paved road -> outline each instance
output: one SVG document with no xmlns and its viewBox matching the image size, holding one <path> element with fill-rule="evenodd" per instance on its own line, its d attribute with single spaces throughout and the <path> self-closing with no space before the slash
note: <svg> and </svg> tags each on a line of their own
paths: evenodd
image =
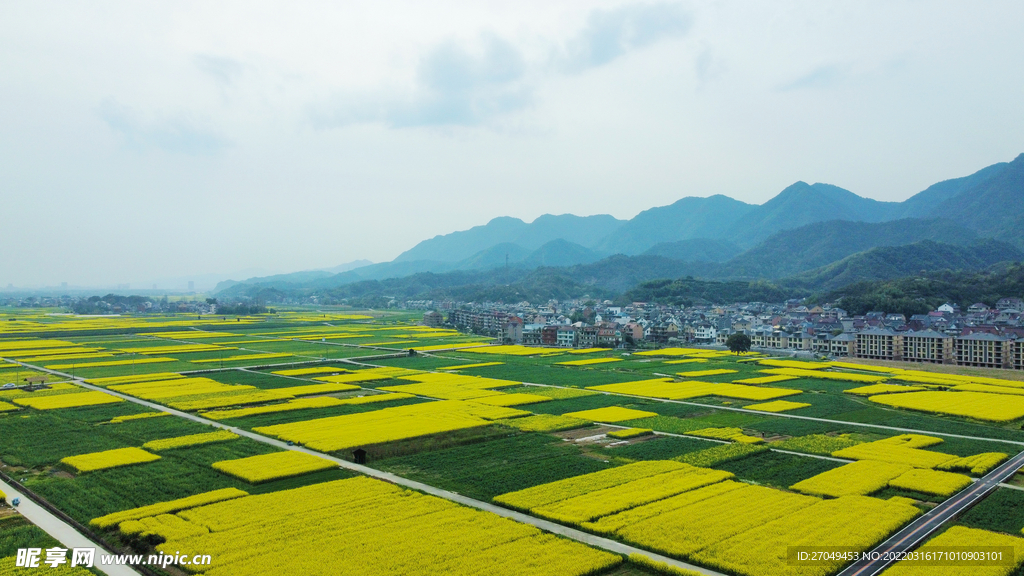
<svg viewBox="0 0 1024 576">
<path fill-rule="evenodd" d="M 69 550 L 75 548 L 96 548 L 95 561 L 95 567 L 102 572 L 111 576 L 139 576 L 138 572 L 126 566 L 105 566 L 100 564 L 100 558 L 102 554 L 110 554 L 110 552 L 77 531 L 73 527 L 34 502 L 8 483 L 0 479 L 0 487 L 7 497 L 7 501 L 11 502 L 14 498 L 20 498 L 21 502 L 17 509 L 24 517 L 54 538 Z M 43 572 L 50 567 L 41 565 L 39 571 Z M 41 560 L 45 560 L 45 554 Z M 68 558 L 70 560 L 70 552 Z"/>
<path fill-rule="evenodd" d="M 986 496 L 1000 485 L 1002 481 L 1011 476 L 1024 465 L 1024 452 L 1021 452 L 956 495 L 948 499 L 895 534 L 871 551 L 880 555 L 909 551 L 919 544 L 942 525 Z M 855 563 L 839 574 L 839 576 L 876 576 L 892 562 L 880 559 Z"/>
<path fill-rule="evenodd" d="M 188 413 L 89 384 L 80 379 L 75 379 L 75 383 L 86 388 L 107 393 L 155 410 L 169 413 L 182 418 L 228 430 L 256 441 L 283 449 L 307 453 L 333 462 L 344 468 L 474 508 L 490 512 L 553 533 L 612 552 L 625 555 L 636 553 L 676 567 L 693 571 L 706 576 L 726 576 L 718 572 L 663 556 L 609 539 L 597 536 L 552 522 L 537 518 L 488 503 L 372 468 L 357 464 L 300 446 L 290 446 L 285 442 Z M 41 369 L 45 371 L 67 377 L 71 376 L 53 370 Z"/>
</svg>

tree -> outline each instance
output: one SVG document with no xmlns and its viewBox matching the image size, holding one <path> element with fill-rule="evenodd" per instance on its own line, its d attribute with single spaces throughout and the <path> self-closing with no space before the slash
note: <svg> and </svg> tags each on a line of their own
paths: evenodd
<svg viewBox="0 0 1024 576">
<path fill-rule="evenodd" d="M 750 337 L 742 333 L 735 333 L 727 337 L 726 344 L 732 352 L 738 354 L 742 352 L 748 352 L 751 347 L 751 341 Z"/>
</svg>

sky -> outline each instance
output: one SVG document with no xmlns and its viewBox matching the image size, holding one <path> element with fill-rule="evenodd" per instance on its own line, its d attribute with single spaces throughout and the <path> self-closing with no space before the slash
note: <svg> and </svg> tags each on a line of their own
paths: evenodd
<svg viewBox="0 0 1024 576">
<path fill-rule="evenodd" d="M 721 194 L 760 204 L 797 180 L 831 183 L 872 199 L 900 201 L 943 179 L 962 176 L 1024 152 L 1024 33 L 1024 2 L 903 1 L 625 2 L 617 1 L 245 2 L 39 2 L 0 4 L 0 190 L 3 257 L 0 286 L 171 286 L 191 277 L 234 276 L 324 268 L 359 259 L 386 262 L 424 239 L 511 216 L 530 221 L 544 213 L 611 214 L 622 219 L 686 196 Z"/>
</svg>

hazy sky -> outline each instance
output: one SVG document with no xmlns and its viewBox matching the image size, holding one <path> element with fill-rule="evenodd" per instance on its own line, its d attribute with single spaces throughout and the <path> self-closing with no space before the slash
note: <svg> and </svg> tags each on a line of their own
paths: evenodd
<svg viewBox="0 0 1024 576">
<path fill-rule="evenodd" d="M 0 3 L 0 188 L 3 256 L 0 286 L 131 283 L 148 286 L 155 279 L 260 268 L 275 272 L 327 267 L 355 259 L 390 260 L 422 239 L 477 225 L 504 214 L 530 220 L 544 213 L 611 214 L 621 218 L 688 196 L 726 195 L 761 204 L 793 181 L 828 182 L 876 199 L 902 200 L 937 181 L 966 174 L 1024 152 L 1024 33 L 1024 4 L 1018 0 L 977 2 L 901 1 L 797 2 L 396 2 L 7 2 Z"/>
</svg>

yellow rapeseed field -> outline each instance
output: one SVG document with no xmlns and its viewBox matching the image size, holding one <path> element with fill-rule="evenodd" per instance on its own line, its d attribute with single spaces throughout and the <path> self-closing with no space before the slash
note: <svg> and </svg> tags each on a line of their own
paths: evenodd
<svg viewBox="0 0 1024 576">
<path fill-rule="evenodd" d="M 577 360 L 572 361 L 558 362 L 554 364 L 569 366 L 582 366 L 615 362 L 623 361 L 621 358 L 593 358 L 589 359 Z"/>
<path fill-rule="evenodd" d="M 192 363 L 213 363 L 258 360 L 265 360 L 289 357 L 293 354 L 283 353 L 260 353 L 258 354 L 251 354 L 232 356 L 226 356 L 222 358 L 203 359 L 191 360 Z"/>
<path fill-rule="evenodd" d="M 744 434 L 742 429 L 734 427 L 713 427 L 711 428 L 700 429 L 686 432 L 688 435 L 734 441 L 740 443 L 753 444 L 763 442 L 762 438 L 751 436 Z"/>
<path fill-rule="evenodd" d="M 518 386 L 520 382 L 507 380 L 451 373 L 415 373 L 417 374 L 397 375 L 398 379 L 423 384 L 444 385 L 470 389 L 491 389 Z"/>
<path fill-rule="evenodd" d="M 964 391 L 960 392 L 948 391 L 923 391 L 903 394 L 872 396 L 868 400 L 877 403 L 900 408 L 970 417 L 982 420 L 1001 422 L 1014 420 L 1024 417 L 1024 397 Z"/>
<path fill-rule="evenodd" d="M 614 406 L 608 407 L 567 413 L 562 415 L 564 416 L 597 422 L 606 422 L 611 423 L 649 417 L 658 415 L 653 412 L 644 411 Z"/>
<path fill-rule="evenodd" d="M 170 416 L 170 413 L 164 412 L 146 412 L 146 413 L 114 417 L 107 423 L 112 424 L 122 423 L 129 421 L 159 417 Z"/>
<path fill-rule="evenodd" d="M 136 536 L 140 538 L 146 538 L 154 535 L 161 536 L 166 540 L 181 539 L 204 534 L 210 532 L 205 527 L 191 523 L 178 516 L 169 514 L 164 514 L 154 517 L 146 517 L 139 520 L 129 520 L 120 524 L 119 531 L 126 536 Z"/>
<path fill-rule="evenodd" d="M 164 372 L 160 373 L 154 373 L 143 375 L 119 376 L 99 378 L 92 378 L 84 380 L 88 383 L 99 386 L 107 387 L 118 384 L 123 384 L 152 381 L 162 381 L 174 379 L 185 379 L 183 375 L 171 372 Z"/>
<path fill-rule="evenodd" d="M 811 362 L 791 360 L 766 359 L 756 361 L 761 365 L 769 366 L 779 368 L 791 368 L 809 370 L 819 370 L 829 368 L 835 365 L 827 362 Z"/>
<path fill-rule="evenodd" d="M 576 525 L 688 491 L 719 482 L 734 477 L 730 472 L 700 468 L 682 464 L 683 468 L 634 480 L 621 484 L 598 490 L 589 491 L 582 494 L 546 505 L 532 508 L 530 513 L 566 524 Z"/>
<path fill-rule="evenodd" d="M 90 525 L 103 529 L 109 528 L 131 520 L 139 520 L 146 517 L 156 516 L 178 512 L 183 510 L 241 497 L 248 496 L 247 492 L 234 488 L 227 488 L 198 494 L 184 498 L 117 512 L 90 520 Z"/>
<path fill-rule="evenodd" d="M 857 460 L 872 460 L 904 464 L 917 468 L 934 468 L 957 458 L 956 456 L 924 450 L 914 446 L 930 445 L 931 437 L 916 435 L 904 435 L 898 437 L 860 444 L 842 449 L 832 453 L 833 457 Z"/>
<path fill-rule="evenodd" d="M 141 449 L 132 447 L 104 451 L 62 458 L 61 462 L 73 468 L 79 472 L 86 472 L 123 466 L 150 462 L 161 459 L 159 455 L 152 454 Z"/>
<path fill-rule="evenodd" d="M 518 345 L 506 345 L 502 346 L 483 346 L 465 349 L 463 352 L 467 352 L 483 354 L 494 354 L 520 356 L 525 356 L 553 352 L 552 348 L 543 348 L 529 347 Z"/>
<path fill-rule="evenodd" d="M 718 493 L 710 497 L 691 502 L 691 498 L 700 498 L 700 493 L 710 488 L 701 488 L 651 504 L 660 512 L 655 516 L 617 530 L 615 534 L 627 542 L 664 554 L 677 557 L 686 557 L 705 548 L 718 544 L 729 538 L 763 525 L 776 519 L 791 515 L 818 502 L 817 498 L 790 493 L 759 486 L 742 484 L 740 488 Z M 670 508 L 681 503 L 680 507 Z"/>
<path fill-rule="evenodd" d="M 720 396 L 739 399 L 764 401 L 802 393 L 804 391 L 795 389 L 759 387 L 728 383 L 713 383 L 696 381 L 676 382 L 666 378 L 651 380 L 592 386 L 587 389 L 654 398 L 677 400 L 708 396 Z"/>
<path fill-rule="evenodd" d="M 644 461 L 574 477 L 501 495 L 494 498 L 495 502 L 511 508 L 526 511 L 545 506 L 583 494 L 618 486 L 636 480 L 679 470 L 692 468 L 685 464 L 671 461 Z"/>
<path fill-rule="evenodd" d="M 206 528 L 209 532 L 169 540 L 157 548 L 169 554 L 179 550 L 200 550 L 212 556 L 213 566 L 203 571 L 208 576 L 301 576 L 324 573 L 324 567 L 337 576 L 385 574 L 468 576 L 482 574 L 497 576 L 582 576 L 607 570 L 622 562 L 622 557 L 541 532 L 537 528 L 362 476 L 229 501 L 183 511 L 177 515 L 194 525 Z M 304 552 L 297 555 L 293 544 L 301 540 Z"/>
<path fill-rule="evenodd" d="M 582 524 L 585 529 L 596 533 L 606 535 L 613 535 L 630 526 L 649 525 L 664 515 L 702 501 L 750 486 L 744 483 L 727 480 L 686 492 L 612 515 L 603 517 L 596 521 Z"/>
<path fill-rule="evenodd" d="M 922 434 L 908 433 L 890 437 L 875 441 L 877 444 L 899 446 L 910 448 L 924 448 L 940 444 L 944 442 L 942 438 Z"/>
<path fill-rule="evenodd" d="M 899 385 L 886 383 L 882 384 L 877 384 L 848 389 L 843 392 L 858 395 L 867 395 L 895 393 L 921 391 L 926 389 L 918 386 Z"/>
<path fill-rule="evenodd" d="M 669 576 L 702 576 L 702 574 L 691 570 L 684 569 L 662 562 L 656 561 L 642 554 L 636 553 L 630 553 L 628 557 L 629 562 L 645 568 L 654 573 Z"/>
<path fill-rule="evenodd" d="M 90 406 L 122 402 L 125 400 L 97 390 L 86 392 L 37 397 L 20 397 L 12 399 L 15 404 L 26 406 L 40 410 L 46 410 L 79 407 Z"/>
<path fill-rule="evenodd" d="M 821 370 L 811 370 L 795 368 L 775 368 L 771 369 L 760 370 L 761 373 L 776 375 L 791 376 L 801 378 L 812 378 L 874 383 L 886 380 L 887 376 L 879 376 L 841 372 L 832 372 Z"/>
<path fill-rule="evenodd" d="M 359 396 L 341 399 L 327 396 L 308 398 L 300 398 L 283 403 L 254 407 L 229 410 L 218 410 L 203 412 L 202 416 L 215 420 L 220 420 L 255 415 L 315 408 L 321 408 L 334 406 L 364 404 L 391 401 L 412 398 L 410 394 L 377 394 L 365 396 Z"/>
<path fill-rule="evenodd" d="M 328 376 L 314 377 L 314 380 L 325 382 L 340 383 L 349 383 L 366 382 L 383 380 L 420 373 L 419 371 L 400 368 L 374 368 L 356 371 L 354 372 Z"/>
<path fill-rule="evenodd" d="M 888 482 L 892 487 L 943 496 L 949 496 L 961 490 L 971 484 L 971 478 L 961 474 L 925 469 L 912 469 Z"/>
<path fill-rule="evenodd" d="M 499 420 L 498 423 L 518 429 L 523 431 L 548 433 L 568 430 L 590 425 L 589 421 L 576 418 L 546 414 L 539 414 L 537 415 L 503 420 Z"/>
<path fill-rule="evenodd" d="M 267 402 L 293 398 L 285 389 L 273 389 L 269 390 L 242 391 L 217 394 L 210 394 L 177 398 L 164 402 L 173 408 L 186 411 L 201 410 Z"/>
<path fill-rule="evenodd" d="M 864 364 L 849 362 L 835 361 L 829 363 L 834 367 L 873 372 L 888 373 L 899 373 L 904 371 L 901 369 Z"/>
<path fill-rule="evenodd" d="M 17 406 L 4 402 L 0 401 L 0 412 L 19 410 Z"/>
<path fill-rule="evenodd" d="M 984 474 L 991 470 L 1007 459 L 1008 455 L 1004 453 L 990 452 L 992 453 L 984 453 L 958 458 L 939 464 L 936 468 L 942 470 L 965 470 L 979 476 Z"/>
<path fill-rule="evenodd" d="M 529 413 L 511 408 L 490 406 L 454 400 L 447 400 L 394 407 L 368 412 L 323 418 L 306 421 L 254 428 L 256 432 L 299 443 L 315 450 L 328 452 L 430 435 L 445 432 L 489 425 L 492 420 L 530 415 Z"/>
<path fill-rule="evenodd" d="M 53 370 L 62 370 L 76 368 L 87 368 L 104 367 L 123 366 L 137 364 L 139 365 L 146 364 L 172 362 L 178 361 L 175 358 L 163 357 L 157 358 L 142 358 L 130 360 L 103 361 L 99 362 L 79 363 L 70 363 L 46 365 L 45 368 Z"/>
<path fill-rule="evenodd" d="M 795 402 L 782 400 L 777 400 L 771 402 L 747 405 L 743 408 L 754 410 L 769 412 L 780 412 L 812 406 L 808 403 Z"/>
<path fill-rule="evenodd" d="M 732 383 L 739 384 L 756 385 L 773 383 L 794 380 L 798 377 L 779 375 L 774 376 L 768 376 L 758 377 L 736 380 Z"/>
<path fill-rule="evenodd" d="M 212 344 L 175 344 L 177 345 L 161 346 L 126 348 L 120 349 L 120 352 L 150 355 L 165 354 L 174 354 L 199 352 L 220 351 L 237 350 L 237 347 L 232 347 L 220 346 Z"/>
<path fill-rule="evenodd" d="M 633 353 L 637 356 L 656 356 L 671 357 L 676 356 L 713 357 L 720 357 L 734 355 L 730 352 L 697 348 L 684 348 L 674 347 Z"/>
<path fill-rule="evenodd" d="M 908 465 L 870 460 L 862 460 L 832 469 L 811 477 L 792 485 L 790 489 L 807 494 L 834 497 L 853 495 L 867 495 L 882 489 L 888 485 L 890 481 L 913 469 Z"/>
<path fill-rule="evenodd" d="M 725 369 L 711 369 L 707 370 L 702 370 L 682 372 L 677 373 L 678 376 L 689 378 L 730 374 L 738 372 L 737 370 Z"/>
<path fill-rule="evenodd" d="M 952 387 L 953 391 L 960 391 L 981 392 L 995 394 L 1024 395 L 1024 388 L 1014 388 L 1002 386 L 996 386 L 985 384 L 959 384 Z"/>
<path fill-rule="evenodd" d="M 313 384 L 290 387 L 278 388 L 276 390 L 295 396 L 332 393 L 348 391 L 360 390 L 360 387 L 352 384 L 340 383 L 324 383 L 320 384 Z"/>
<path fill-rule="evenodd" d="M 653 434 L 653 430 L 646 428 L 625 428 L 627 429 L 615 430 L 607 433 L 607 436 L 618 439 L 626 439 L 649 435 Z"/>
<path fill-rule="evenodd" d="M 271 374 L 286 376 L 300 376 L 314 374 L 339 374 L 352 372 L 349 370 L 344 368 L 330 367 L 314 367 L 310 368 L 304 368 L 275 371 Z"/>
<path fill-rule="evenodd" d="M 499 365 L 503 365 L 505 362 L 486 362 L 482 363 L 466 364 L 459 365 L 449 366 L 437 368 L 437 370 L 447 371 L 452 370 L 457 370 L 474 368 L 487 367 Z"/>
<path fill-rule="evenodd" d="M 233 440 L 239 438 L 239 436 L 227 430 L 220 430 L 218 431 L 170 438 L 149 441 L 142 445 L 144 449 L 156 451 L 175 449 L 192 446 Z"/>
<path fill-rule="evenodd" d="M 212 468 L 227 474 L 254 484 L 278 479 L 291 477 L 318 471 L 337 468 L 338 464 L 307 453 L 290 450 L 238 459 L 216 462 L 212 464 Z"/>
</svg>

